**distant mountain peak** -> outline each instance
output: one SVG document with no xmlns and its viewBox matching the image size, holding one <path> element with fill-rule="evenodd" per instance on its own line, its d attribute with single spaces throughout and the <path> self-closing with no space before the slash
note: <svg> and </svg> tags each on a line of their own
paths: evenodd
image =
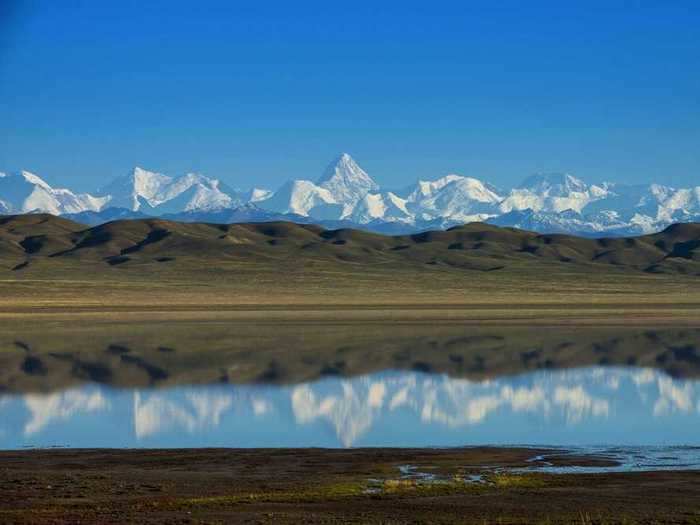
<svg viewBox="0 0 700 525">
<path fill-rule="evenodd" d="M 55 215 L 74 212 L 89 209 L 94 210 L 99 208 L 103 201 L 88 194 L 77 194 L 67 189 L 52 187 L 40 177 L 25 170 L 0 177 L 0 197 L 1 207 L 4 212 L 20 213 L 47 212 Z"/>
<path fill-rule="evenodd" d="M 153 174 L 160 175 L 159 173 L 143 168 L 139 166 L 134 166 L 134 167 L 131 172 L 132 174 L 136 176 L 143 175 L 151 175 Z"/>
<path fill-rule="evenodd" d="M 126 176 L 126 178 L 137 179 L 154 179 L 152 178 L 161 179 L 170 179 L 172 178 L 161 173 L 153 171 L 137 166 L 135 166 Z"/>
<path fill-rule="evenodd" d="M 577 191 L 582 192 L 587 190 L 588 185 L 581 180 L 568 173 L 537 173 L 532 175 L 526 179 L 519 185 L 518 189 L 529 189 L 539 191 L 554 187 L 559 187 L 571 191 Z"/>
<path fill-rule="evenodd" d="M 145 182 L 152 181 L 157 181 L 162 184 L 170 182 L 173 178 L 163 174 L 149 170 L 136 166 L 130 173 L 128 177 L 135 181 L 141 181 Z"/>
<path fill-rule="evenodd" d="M 318 179 L 317 184 L 321 184 L 339 176 L 353 176 L 364 179 L 376 184 L 358 164 L 349 153 L 342 153 L 329 163 L 329 164 L 320 178 Z"/>
<path fill-rule="evenodd" d="M 18 172 L 8 173 L 0 172 L 0 179 L 4 179 L 9 180 L 15 179 L 21 182 L 22 181 L 29 184 L 34 186 L 38 186 L 44 189 L 50 190 L 52 189 L 50 185 L 40 177 L 31 172 L 24 170 Z"/>
<path fill-rule="evenodd" d="M 554 212 L 559 213 L 571 210 L 579 213 L 592 202 L 605 198 L 609 193 L 607 189 L 599 186 L 591 186 L 570 174 L 566 173 L 539 173 L 529 177 L 520 185 L 512 190 L 500 205 L 500 210 L 505 213 L 515 210 L 523 210 L 530 209 L 536 212 Z"/>
<path fill-rule="evenodd" d="M 108 186 L 98 192 L 109 199 L 109 206 L 128 209 L 133 211 L 144 210 L 155 214 L 172 213 L 178 211 L 219 209 L 240 205 L 243 201 L 242 195 L 216 180 L 197 173 L 187 173 L 178 177 L 172 177 L 136 166 L 126 175 L 115 180 Z"/>
<path fill-rule="evenodd" d="M 368 193 L 379 190 L 379 186 L 355 161 L 348 153 L 341 153 L 327 168 L 317 183 L 320 187 L 329 191 L 336 202 L 343 205 L 343 216 L 347 216 L 355 205 Z"/>
<path fill-rule="evenodd" d="M 39 186 L 45 189 L 51 189 L 51 186 L 39 176 L 27 171 L 22 170 L 19 174 L 26 181 L 31 184 Z"/>
<path fill-rule="evenodd" d="M 321 178 L 316 182 L 320 183 L 328 178 L 332 177 L 335 173 L 335 169 L 339 167 L 346 167 L 350 169 L 355 169 L 362 170 L 357 163 L 349 153 L 342 152 L 333 159 L 328 165 Z"/>
<path fill-rule="evenodd" d="M 335 162 L 337 164 L 339 163 L 356 164 L 354 160 L 350 154 L 345 152 L 342 152 L 336 157 Z"/>
</svg>

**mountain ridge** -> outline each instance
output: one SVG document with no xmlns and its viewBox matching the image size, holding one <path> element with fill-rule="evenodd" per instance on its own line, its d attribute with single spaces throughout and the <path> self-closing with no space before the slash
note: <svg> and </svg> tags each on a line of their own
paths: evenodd
<svg viewBox="0 0 700 525">
<path fill-rule="evenodd" d="M 289 180 L 274 192 L 260 187 L 244 191 L 233 188 L 217 179 L 194 173 L 173 177 L 138 167 L 92 194 L 76 193 L 64 188 L 53 188 L 37 175 L 24 171 L 7 175 L 0 172 L 0 213 L 47 213 L 87 219 L 92 225 L 108 221 L 118 215 L 127 218 L 166 216 L 178 220 L 198 220 L 197 215 L 241 216 L 249 220 L 284 220 L 312 222 L 325 225 L 337 222 L 376 232 L 394 231 L 419 232 L 435 227 L 446 228 L 468 222 L 478 221 L 529 229 L 543 233 L 565 233 L 593 237 L 638 235 L 657 232 L 673 223 L 700 221 L 700 187 L 675 188 L 659 185 L 588 184 L 568 173 L 543 173 L 530 176 L 514 188 L 501 190 L 479 178 L 450 174 L 431 180 L 420 180 L 404 188 L 391 190 L 383 188 L 346 152 L 334 159 L 319 178 Z M 259 210 L 248 208 L 253 203 Z"/>
<path fill-rule="evenodd" d="M 480 223 L 471 223 L 443 230 L 434 230 L 416 234 L 388 236 L 349 228 L 325 229 L 317 225 L 286 222 L 267 222 L 224 224 L 175 222 L 159 218 L 128 220 L 121 219 L 90 227 L 50 214 L 0 216 L 0 267 L 15 272 L 27 272 L 36 262 L 42 265 L 63 261 L 77 266 L 135 268 L 174 263 L 183 258 L 217 264 L 224 261 L 240 263 L 273 261 L 277 264 L 322 264 L 340 268 L 356 265 L 390 265 L 396 268 L 409 267 L 414 269 L 438 267 L 451 271 L 493 272 L 508 268 L 534 269 L 574 267 L 592 271 L 626 271 L 694 275 L 700 275 L 700 224 L 675 224 L 656 234 L 637 237 L 590 239 L 565 235 L 550 235 Z"/>
</svg>

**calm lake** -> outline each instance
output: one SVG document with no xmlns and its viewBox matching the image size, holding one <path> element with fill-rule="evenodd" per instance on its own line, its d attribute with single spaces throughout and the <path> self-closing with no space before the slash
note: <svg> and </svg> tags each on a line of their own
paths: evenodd
<svg viewBox="0 0 700 525">
<path fill-rule="evenodd" d="M 55 341 L 45 337 L 35 342 L 12 333 L 3 336 L 3 383 L 0 398 L 0 448 L 51 447 L 438 447 L 481 445 L 530 445 L 575 448 L 648 447 L 658 464 L 689 465 L 696 461 L 695 447 L 700 445 L 700 378 L 695 341 L 700 341 L 697 330 L 679 329 L 590 332 L 551 332 L 547 337 L 500 330 L 465 334 L 462 327 L 397 329 L 388 340 L 387 331 L 374 327 L 308 332 L 308 328 L 285 328 L 277 338 L 250 338 L 260 327 L 238 331 L 238 338 L 227 328 L 225 337 L 185 337 L 159 344 L 155 333 L 130 337 L 128 331 Z M 685 453 L 660 454 L 676 446 Z"/>
</svg>

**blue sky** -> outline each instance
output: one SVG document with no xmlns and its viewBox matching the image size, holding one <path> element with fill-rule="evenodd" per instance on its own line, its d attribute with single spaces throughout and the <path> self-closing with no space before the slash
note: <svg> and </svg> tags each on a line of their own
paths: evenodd
<svg viewBox="0 0 700 525">
<path fill-rule="evenodd" d="M 137 165 L 173 174 L 196 170 L 240 187 L 263 186 L 274 187 L 291 178 L 316 178 L 338 151 L 349 151 L 383 186 L 400 186 L 452 172 L 478 177 L 506 187 L 538 171 L 568 171 L 590 181 L 657 182 L 680 186 L 700 183 L 700 5 L 696 2 L 380 2 L 237 2 L 0 0 L 0 172 L 29 168 L 52 182 L 90 191 Z"/>
</svg>

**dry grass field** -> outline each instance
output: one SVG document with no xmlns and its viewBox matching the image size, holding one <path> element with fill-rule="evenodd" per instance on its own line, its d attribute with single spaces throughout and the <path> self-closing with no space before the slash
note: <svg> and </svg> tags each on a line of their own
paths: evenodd
<svg viewBox="0 0 700 525">
<path fill-rule="evenodd" d="M 315 226 L 284 223 L 226 225 L 186 224 L 155 220 L 119 221 L 92 228 L 47 215 L 0 217 L 0 310 L 54 307 L 60 308 L 83 307 L 107 309 L 139 307 L 152 310 L 205 309 L 275 305 L 294 306 L 412 307 L 498 305 L 517 313 L 530 305 L 551 305 L 564 312 L 571 308 L 604 306 L 656 308 L 687 310 L 700 303 L 700 225 L 679 225 L 659 234 L 631 239 L 595 240 L 553 235 L 548 236 L 474 223 L 442 232 L 393 237 L 352 230 L 327 231 Z"/>
</svg>

